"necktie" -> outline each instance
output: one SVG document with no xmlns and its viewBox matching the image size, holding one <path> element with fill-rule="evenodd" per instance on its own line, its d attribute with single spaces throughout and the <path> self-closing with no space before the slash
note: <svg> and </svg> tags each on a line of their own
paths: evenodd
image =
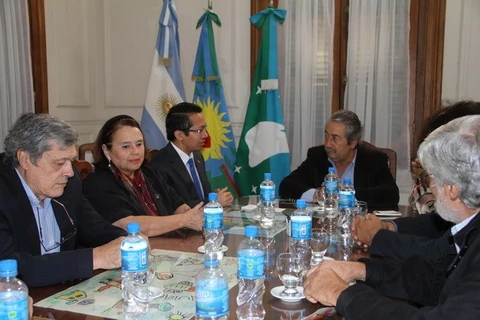
<svg viewBox="0 0 480 320">
<path fill-rule="evenodd" d="M 197 176 L 196 169 L 192 158 L 190 158 L 187 162 L 189 166 L 190 171 L 193 181 L 195 188 L 199 197 L 199 199 L 203 199 L 204 198 L 199 180 Z"/>
</svg>

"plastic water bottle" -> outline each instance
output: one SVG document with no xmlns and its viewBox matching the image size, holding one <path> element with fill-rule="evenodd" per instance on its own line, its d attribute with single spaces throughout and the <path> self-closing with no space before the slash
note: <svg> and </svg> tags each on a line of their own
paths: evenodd
<svg viewBox="0 0 480 320">
<path fill-rule="evenodd" d="M 325 212 L 325 216 L 323 220 L 323 226 L 326 231 L 330 237 L 331 242 L 336 240 L 336 236 L 338 228 L 337 224 L 338 220 L 338 202 L 333 194 L 329 194 L 324 202 Z"/>
<path fill-rule="evenodd" d="M 261 219 L 261 223 L 262 227 L 272 226 L 274 222 L 275 218 L 275 183 L 271 179 L 271 173 L 264 173 L 264 181 L 260 185 L 260 201 Z"/>
<path fill-rule="evenodd" d="M 239 244 L 238 251 L 238 280 L 239 288 L 236 301 L 238 306 L 236 313 L 238 319 L 258 320 L 264 318 L 265 312 L 262 301 L 265 290 L 264 282 L 265 278 L 264 274 L 265 266 L 265 250 L 263 244 L 255 238 L 258 234 L 258 228 L 255 226 L 247 226 L 245 229 L 245 239 Z"/>
<path fill-rule="evenodd" d="M 224 238 L 223 229 L 223 207 L 217 202 L 218 198 L 217 193 L 209 193 L 209 202 L 205 205 L 204 210 L 204 223 L 205 253 L 213 253 L 217 254 L 217 259 L 221 260 L 223 256 L 222 246 Z"/>
<path fill-rule="evenodd" d="M 290 250 L 293 252 L 298 252 L 304 254 L 307 261 L 310 261 L 309 252 L 311 256 L 310 244 L 312 224 L 312 219 L 311 212 L 306 211 L 306 201 L 302 199 L 298 199 L 296 202 L 297 209 L 291 214 L 291 231 Z"/>
<path fill-rule="evenodd" d="M 335 168 L 333 167 L 329 167 L 328 169 L 328 173 L 325 177 L 324 180 L 324 184 L 325 198 L 329 197 L 330 196 L 336 199 L 338 198 L 338 194 L 339 188 L 338 184 L 339 180 L 338 176 L 336 175 Z"/>
<path fill-rule="evenodd" d="M 12 259 L 0 261 L 0 319 L 23 320 L 28 320 L 28 288 L 23 282 L 16 278 L 17 273 L 17 261 Z"/>
<path fill-rule="evenodd" d="M 339 190 L 339 208 L 342 209 L 347 208 L 351 208 L 355 207 L 355 191 L 353 187 L 352 182 L 350 178 L 344 178 L 342 182 L 343 184 L 341 188 Z"/>
<path fill-rule="evenodd" d="M 196 298 L 196 314 L 195 319 L 204 320 L 208 320 L 227 319 L 229 310 L 229 298 L 228 279 L 227 275 L 219 266 L 219 261 L 215 253 L 206 253 L 204 256 L 204 269 L 200 271 L 196 277 L 196 288 L 195 292 Z"/>
<path fill-rule="evenodd" d="M 124 301 L 123 306 L 123 311 L 126 319 L 135 319 L 147 313 L 149 309 L 148 288 L 148 245 L 147 240 L 140 235 L 140 225 L 136 222 L 127 223 L 127 228 L 128 236 L 121 242 L 122 276 L 122 292 Z"/>
<path fill-rule="evenodd" d="M 349 247 L 353 245 L 353 240 L 351 236 L 351 223 L 354 217 L 355 197 L 355 191 L 352 185 L 352 182 L 350 178 L 343 178 L 343 184 L 339 191 L 339 209 L 340 209 L 338 221 L 339 232 L 344 246 Z"/>
</svg>

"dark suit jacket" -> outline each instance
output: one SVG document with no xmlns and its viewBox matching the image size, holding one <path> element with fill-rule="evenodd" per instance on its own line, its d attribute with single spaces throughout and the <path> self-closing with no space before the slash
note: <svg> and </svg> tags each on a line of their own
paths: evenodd
<svg viewBox="0 0 480 320">
<path fill-rule="evenodd" d="M 145 215 L 144 209 L 138 201 L 125 187 L 122 182 L 115 179 L 114 175 L 110 169 L 96 168 L 94 173 L 90 174 L 83 182 L 83 190 L 85 197 L 89 200 L 92 205 L 104 218 L 112 223 L 123 218 L 130 216 Z M 148 189 L 159 214 L 163 216 L 170 215 L 181 205 L 185 203 L 175 192 L 171 187 L 166 184 L 162 177 L 155 174 L 152 169 L 146 166 L 142 166 L 141 169 L 144 174 Z"/>
<path fill-rule="evenodd" d="M 478 307 L 480 300 L 478 293 L 480 289 L 480 218 L 478 214 L 472 221 L 453 237 L 447 233 L 442 236 L 445 240 L 441 255 L 434 258 L 426 258 L 418 256 L 413 256 L 400 263 L 389 260 L 368 259 L 364 261 L 366 265 L 366 284 L 358 283 L 348 288 L 341 293 L 335 309 L 348 319 L 394 319 L 420 319 L 425 320 L 432 319 L 480 319 L 480 311 Z M 418 307 L 386 298 L 393 297 L 412 301 L 424 307 Z M 457 255 L 453 241 L 458 244 L 461 249 Z"/>
<path fill-rule="evenodd" d="M 394 220 L 399 232 L 394 232 L 386 230 L 379 230 L 372 240 L 370 251 L 371 254 L 385 257 L 397 260 L 402 260 L 413 255 L 419 255 L 428 258 L 435 258 L 439 256 L 445 240 L 442 236 L 449 231 L 453 224 L 444 220 L 436 213 L 431 213 L 418 216 L 399 218 Z"/>
<path fill-rule="evenodd" d="M 368 202 L 369 208 L 394 207 L 398 205 L 399 197 L 399 190 L 393 177 L 388 167 L 388 158 L 384 153 L 366 148 L 359 143 L 357 150 L 354 172 L 354 188 L 356 192 L 356 199 Z M 312 188 L 318 188 L 323 183 L 324 179 L 328 172 L 328 168 L 332 166 L 328 160 L 327 154 L 323 145 L 309 148 L 306 160 L 280 183 L 279 192 L 281 198 L 299 199 L 304 192 Z"/>
<path fill-rule="evenodd" d="M 204 193 L 204 198 L 199 200 L 194 184 L 190 175 L 182 160 L 170 142 L 153 157 L 149 164 L 155 171 L 161 174 L 169 185 L 173 187 L 178 195 L 183 198 L 188 205 L 192 207 L 202 201 L 206 204 L 208 201 L 208 195 L 212 190 L 206 175 L 205 164 L 203 157 L 200 152 L 194 152 L 193 156 L 196 167 Z"/>
<path fill-rule="evenodd" d="M 43 286 L 80 278 L 87 278 L 93 276 L 93 253 L 91 248 L 102 245 L 126 234 L 125 231 L 112 225 L 100 216 L 83 196 L 80 177 L 76 171 L 74 177 L 70 178 L 62 196 L 56 199 L 63 204 L 73 220 L 77 230 L 77 234 L 61 245 L 61 252 L 41 255 L 41 246 L 36 222 L 32 208 L 26 193 L 14 168 L 3 163 L 4 154 L 0 154 L 0 259 L 16 259 L 18 263 L 19 277 L 29 286 Z M 71 232 L 72 226 L 63 208 L 52 201 L 53 210 L 62 236 Z M 74 250 L 79 246 L 87 248 Z"/>
</svg>

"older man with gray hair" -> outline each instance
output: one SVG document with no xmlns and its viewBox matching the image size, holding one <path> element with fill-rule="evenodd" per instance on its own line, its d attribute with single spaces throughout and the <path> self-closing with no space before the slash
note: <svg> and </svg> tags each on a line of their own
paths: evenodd
<svg viewBox="0 0 480 320">
<path fill-rule="evenodd" d="M 354 187 L 357 199 L 368 202 L 369 208 L 396 208 L 399 200 L 399 190 L 388 166 L 388 158 L 386 154 L 368 147 L 361 143 L 362 127 L 360 120 L 354 112 L 347 110 L 341 110 L 333 113 L 325 127 L 324 145 L 316 146 L 309 149 L 307 153 L 307 157 L 297 169 L 283 179 L 279 187 L 280 198 L 304 199 L 308 201 L 316 201 L 315 189 L 322 186 L 329 167 L 334 167 L 341 183 L 343 178 L 350 178 Z"/>
<path fill-rule="evenodd" d="M 430 174 L 430 187 L 436 198 L 435 208 L 442 218 L 455 224 L 448 232 L 449 241 L 445 243 L 442 254 L 435 258 L 428 259 L 418 256 L 412 256 L 401 262 L 382 260 L 362 259 L 358 262 L 325 261 L 308 273 L 305 285 L 305 296 L 311 301 L 333 306 L 348 319 L 451 319 L 455 318 L 468 319 L 479 319 L 480 263 L 480 166 L 480 116 L 476 115 L 456 119 L 432 132 L 421 145 L 418 152 L 418 157 L 422 165 Z M 400 298 L 414 302 L 417 306 L 393 301 L 386 297 Z M 348 283 L 354 279 L 363 281 L 349 287 Z"/>
<path fill-rule="evenodd" d="M 69 124 L 47 114 L 38 114 L 28 113 L 21 116 L 10 130 L 5 140 L 5 153 L 0 155 L 0 259 L 12 258 L 18 260 L 19 276 L 28 286 L 42 286 L 74 279 L 92 277 L 94 269 L 107 269 L 120 267 L 120 243 L 125 235 L 125 231 L 110 224 L 97 213 L 83 196 L 80 177 L 72 167 L 72 161 L 76 156 L 77 134 Z"/>
</svg>

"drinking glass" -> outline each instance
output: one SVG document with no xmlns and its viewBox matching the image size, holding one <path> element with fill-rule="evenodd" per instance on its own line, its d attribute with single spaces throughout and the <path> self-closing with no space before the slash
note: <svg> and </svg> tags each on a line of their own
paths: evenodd
<svg viewBox="0 0 480 320">
<path fill-rule="evenodd" d="M 318 204 L 320 212 L 324 210 L 324 202 L 325 198 L 324 189 L 323 187 L 320 187 L 316 189 L 314 194 L 314 198 Z"/>
<path fill-rule="evenodd" d="M 158 264 L 158 258 L 150 253 L 147 273 L 142 276 L 144 278 L 136 280 L 132 285 L 132 293 L 135 300 L 142 303 L 149 303 L 163 294 L 160 289 L 151 286 L 155 277 L 157 262 Z"/>
<path fill-rule="evenodd" d="M 324 255 L 328 249 L 330 244 L 330 237 L 326 230 L 319 228 L 312 229 L 311 242 L 310 240 L 311 246 L 312 255 L 311 262 L 311 267 L 318 265 L 322 260 Z"/>
<path fill-rule="evenodd" d="M 281 253 L 277 258 L 277 272 L 280 279 L 284 285 L 285 289 L 280 293 L 280 296 L 287 297 L 298 297 L 302 295 L 297 291 L 297 286 L 304 272 L 305 264 L 301 256 L 294 253 L 289 252 L 285 253 Z"/>
<path fill-rule="evenodd" d="M 362 216 L 365 217 L 367 215 L 368 211 L 368 207 L 367 202 L 363 201 L 356 201 L 357 214 Z"/>
</svg>

